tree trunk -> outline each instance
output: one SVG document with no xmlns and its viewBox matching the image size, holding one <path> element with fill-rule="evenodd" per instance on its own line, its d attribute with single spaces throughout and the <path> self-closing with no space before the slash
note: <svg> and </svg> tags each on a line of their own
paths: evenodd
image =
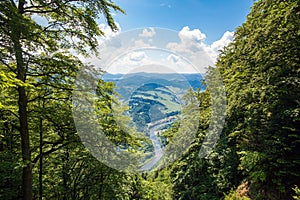
<svg viewBox="0 0 300 200">
<path fill-rule="evenodd" d="M 24 166 L 23 169 L 22 182 L 23 196 L 23 200 L 31 200 L 32 198 L 32 167 L 31 158 L 30 143 L 28 127 L 27 105 L 27 97 L 25 89 L 23 86 L 19 86 L 18 89 L 18 105 L 19 109 L 18 114 L 19 112 L 20 132 L 21 137 L 22 153 L 22 158 Z M 19 80 L 25 81 L 25 69 L 22 56 L 22 52 L 18 53 L 16 51 L 16 54 L 21 54 L 21 56 L 15 55 L 20 58 L 17 61 L 18 72 L 17 76 Z M 14 45 L 17 46 L 19 45 Z"/>
<path fill-rule="evenodd" d="M 22 152 L 22 158 L 24 166 L 23 168 L 23 172 L 22 179 L 23 199 L 26 200 L 31 200 L 32 198 L 32 165 L 31 160 L 30 143 L 28 127 L 27 106 L 27 98 L 25 90 L 25 88 L 20 86 L 18 88 L 19 97 L 18 101 L 19 111 L 20 131 L 21 138 Z M 18 74 L 19 76 L 19 71 Z"/>
<path fill-rule="evenodd" d="M 72 196 L 72 194 L 70 194 L 69 177 L 68 171 L 69 169 L 69 151 L 68 146 L 67 146 L 63 156 L 62 159 L 62 168 L 63 184 L 63 189 L 64 187 L 63 196 L 63 200 L 65 200 L 69 199 L 70 196 Z"/>
<path fill-rule="evenodd" d="M 41 116 L 40 119 L 39 125 L 40 126 L 39 130 L 40 132 L 39 153 L 41 155 L 39 161 L 39 200 L 42 200 L 43 194 L 43 179 L 42 175 L 43 171 L 43 120 Z M 43 103 L 43 109 L 44 107 L 44 101 Z"/>
<path fill-rule="evenodd" d="M 23 169 L 22 180 L 22 184 L 23 200 L 32 200 L 32 165 L 31 160 L 30 141 L 28 127 L 27 104 L 27 95 L 24 86 L 18 86 L 18 105 L 19 111 L 18 109 L 20 128 L 21 146 L 22 152 L 22 160 L 24 165 Z M 21 38 L 21 28 L 16 26 L 13 20 L 10 25 L 11 29 L 12 29 L 11 34 L 17 67 L 17 78 L 25 83 L 26 79 L 26 74 L 27 68 L 24 62 L 23 54 L 22 49 L 20 38 Z M 18 9 L 20 14 L 23 14 L 23 9 L 25 2 L 24 0 L 19 1 Z"/>
</svg>

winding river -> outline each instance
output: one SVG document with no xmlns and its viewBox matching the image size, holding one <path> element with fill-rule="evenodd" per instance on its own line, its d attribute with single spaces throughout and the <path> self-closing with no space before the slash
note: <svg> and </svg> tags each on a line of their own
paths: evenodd
<svg viewBox="0 0 300 200">
<path fill-rule="evenodd" d="M 144 165 L 140 168 L 140 171 L 148 171 L 152 169 L 158 162 L 163 155 L 163 151 L 162 147 L 158 138 L 155 134 L 154 132 L 160 128 L 161 126 L 161 124 L 157 124 L 159 125 L 152 126 L 149 130 L 149 132 L 150 138 L 153 144 L 154 148 L 154 157 Z"/>
</svg>

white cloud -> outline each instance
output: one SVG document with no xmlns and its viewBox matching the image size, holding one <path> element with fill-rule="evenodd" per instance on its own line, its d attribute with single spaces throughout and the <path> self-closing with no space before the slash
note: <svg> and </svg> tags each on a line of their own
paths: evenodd
<svg viewBox="0 0 300 200">
<path fill-rule="evenodd" d="M 178 62 L 180 58 L 177 56 L 173 54 L 170 54 L 167 58 L 168 61 L 172 61 L 173 63 L 177 63 Z"/>
<path fill-rule="evenodd" d="M 191 29 L 187 26 L 182 28 L 182 30 L 178 33 L 179 39 L 180 37 L 180 42 L 171 42 L 167 44 L 166 48 L 184 57 L 188 58 L 190 62 L 198 66 L 202 72 L 206 66 L 211 66 L 215 63 L 216 59 L 219 54 L 219 50 L 230 43 L 233 39 L 233 32 L 226 31 L 220 40 L 215 41 L 213 44 L 209 45 L 205 43 L 206 35 L 198 29 L 190 30 Z"/>
<path fill-rule="evenodd" d="M 113 37 L 117 36 L 119 33 L 120 35 L 121 29 L 120 25 L 116 22 L 115 23 L 118 28 L 118 30 L 116 31 L 112 31 L 110 27 L 107 25 L 103 23 L 99 25 L 100 30 L 102 30 L 104 34 L 104 38 L 103 36 L 99 38 L 98 37 L 99 44 L 102 44 L 104 40 L 108 40 Z"/>
<path fill-rule="evenodd" d="M 214 42 L 210 45 L 208 45 L 205 47 L 206 51 L 212 59 L 215 62 L 217 58 L 220 53 L 219 51 L 221 50 L 231 42 L 233 41 L 234 37 L 234 32 L 232 32 L 226 31 L 220 39 Z"/>
<path fill-rule="evenodd" d="M 133 39 L 135 40 L 132 40 L 132 42 L 136 48 L 139 48 L 150 47 L 152 46 L 148 43 L 144 42 L 145 41 L 141 39 L 137 40 Z M 151 40 L 148 42 L 153 42 Z"/>
<path fill-rule="evenodd" d="M 165 7 L 169 8 L 173 7 L 169 4 L 162 3 L 161 2 L 160 7 Z"/>
<path fill-rule="evenodd" d="M 141 51 L 131 52 L 125 55 L 123 55 L 116 59 L 111 63 L 106 70 L 110 73 L 121 73 L 123 74 L 140 72 L 167 73 L 198 73 L 196 69 L 189 63 L 180 56 L 179 55 L 175 55 L 169 52 L 164 52 L 164 56 L 161 58 L 151 55 L 151 50 Z"/>
<path fill-rule="evenodd" d="M 167 66 L 173 69 L 177 72 L 195 73 L 198 72 L 203 73 L 206 71 L 206 67 L 213 66 L 219 53 L 218 51 L 230 43 L 233 39 L 233 32 L 228 31 L 218 40 L 209 45 L 205 43 L 206 35 L 198 29 L 191 30 L 188 26 L 184 27 L 175 36 L 176 40 L 171 40 L 163 35 L 157 34 L 155 29 L 151 28 L 138 31 L 132 32 L 133 35 L 129 37 L 125 34 L 120 37 L 114 37 L 121 32 L 112 32 L 106 25 L 101 25 L 103 30 L 108 36 L 101 41 L 107 40 L 107 42 L 99 48 L 100 54 L 100 58 L 93 58 L 89 59 L 90 62 L 112 73 L 126 73 L 135 69 L 139 69 L 143 66 L 148 66 L 152 65 L 161 66 Z M 160 50 L 161 55 L 157 55 Z"/>
<path fill-rule="evenodd" d="M 190 28 L 186 26 L 178 33 L 180 40 L 179 42 L 172 42 L 167 44 L 166 48 L 181 56 L 186 58 L 187 59 L 192 63 L 198 67 L 201 72 L 205 71 L 205 68 L 213 64 L 213 62 L 209 55 L 207 55 L 207 49 L 206 51 L 207 45 L 205 44 L 205 40 L 206 36 L 198 29 L 190 30 Z"/>
<path fill-rule="evenodd" d="M 154 29 L 155 28 L 146 28 L 145 30 L 144 28 L 141 34 L 139 34 L 140 37 L 149 38 L 153 37 L 156 33 Z"/>
<path fill-rule="evenodd" d="M 131 61 L 135 61 L 138 62 L 144 59 L 145 57 L 146 59 L 146 55 L 145 52 L 141 51 L 137 51 L 139 52 L 134 52 L 130 53 L 129 57 Z"/>
<path fill-rule="evenodd" d="M 186 26 L 184 27 L 183 27 L 181 31 L 178 33 L 180 34 L 178 34 L 181 40 L 181 41 L 186 42 L 201 42 L 205 40 L 206 39 L 206 35 L 202 33 L 201 32 L 199 29 L 189 30 L 191 29 L 187 26 Z"/>
<path fill-rule="evenodd" d="M 204 41 L 206 37 L 199 29 L 190 30 L 189 27 L 185 26 L 178 34 L 179 38 L 180 38 L 180 42 L 179 43 L 175 42 L 168 43 L 166 47 L 171 50 L 180 53 L 187 54 L 194 54 L 192 53 L 204 49 L 202 48 L 206 46 L 204 42 Z"/>
<path fill-rule="evenodd" d="M 222 50 L 224 46 L 226 46 L 231 42 L 233 41 L 234 32 L 232 32 L 226 31 L 221 38 L 221 39 L 214 42 L 210 45 L 210 46 L 212 50 L 215 54 L 216 57 L 219 53 L 219 50 Z"/>
<path fill-rule="evenodd" d="M 134 52 L 129 52 L 126 54 L 121 55 L 113 60 L 112 61 L 106 68 L 105 70 L 110 73 L 123 73 L 125 74 L 137 68 L 147 64 L 151 61 L 150 60 L 144 51 L 132 51 Z"/>
</svg>

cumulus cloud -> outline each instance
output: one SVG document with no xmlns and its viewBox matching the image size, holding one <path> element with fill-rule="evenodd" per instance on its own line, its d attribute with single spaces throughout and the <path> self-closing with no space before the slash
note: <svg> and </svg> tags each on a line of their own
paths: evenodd
<svg viewBox="0 0 300 200">
<path fill-rule="evenodd" d="M 120 34 L 120 37 L 115 37 L 121 32 L 112 32 L 108 27 L 103 24 L 102 27 L 107 36 L 103 40 L 108 40 L 99 48 L 100 54 L 100 59 L 89 59 L 90 62 L 110 72 L 119 73 L 124 73 L 147 65 L 168 66 L 179 72 L 186 72 L 197 73 L 195 72 L 205 73 L 206 67 L 213 66 L 219 53 L 219 50 L 230 43 L 233 39 L 233 32 L 226 31 L 221 38 L 210 45 L 205 42 L 206 35 L 198 29 L 191 29 L 187 26 L 183 27 L 178 33 L 171 35 L 174 39 L 171 40 L 164 35 L 160 34 L 161 32 L 152 28 L 144 29 L 131 32 L 132 36 L 125 33 L 124 35 Z"/>
<path fill-rule="evenodd" d="M 127 73 L 130 71 L 134 70 L 134 69 L 146 64 L 149 62 L 149 59 L 147 55 L 144 51 L 132 51 L 134 52 L 129 52 L 126 54 L 120 56 L 113 60 L 113 61 L 110 65 L 106 66 L 106 69 L 104 69 L 110 73 Z"/>
<path fill-rule="evenodd" d="M 98 38 L 99 44 L 102 44 L 105 40 L 109 40 L 111 38 L 116 36 L 120 34 L 121 30 L 121 29 L 120 25 L 116 22 L 115 21 L 117 28 L 118 26 L 118 30 L 116 31 L 112 31 L 110 27 L 107 25 L 103 23 L 99 25 L 99 28 L 103 31 L 104 35 L 104 37 L 102 37 Z"/>
<path fill-rule="evenodd" d="M 145 42 L 143 42 L 145 41 L 141 39 L 137 40 L 135 39 L 133 40 L 132 41 L 132 42 L 136 48 L 137 48 L 151 47 L 151 45 L 149 43 Z M 148 40 L 150 43 L 151 41 L 150 39 L 150 41 Z"/>
<path fill-rule="evenodd" d="M 146 28 L 145 30 L 144 28 L 141 34 L 139 34 L 140 37 L 149 38 L 153 37 L 156 33 L 154 29 L 155 28 Z"/>
<path fill-rule="evenodd" d="M 210 45 L 210 46 L 212 50 L 216 55 L 214 56 L 217 56 L 219 52 L 218 51 L 223 49 L 223 47 L 228 45 L 229 43 L 233 41 L 234 33 L 235 32 L 232 32 L 226 31 L 223 35 L 221 39 L 214 42 Z"/>
<path fill-rule="evenodd" d="M 175 53 L 186 58 L 192 63 L 199 67 L 199 71 L 203 72 L 205 68 L 206 67 L 213 64 L 212 60 L 207 54 L 205 40 L 206 37 L 204 33 L 203 33 L 198 29 L 190 30 L 190 28 L 186 26 L 178 33 L 180 40 L 179 42 L 171 42 L 166 45 L 166 48 Z"/>
<path fill-rule="evenodd" d="M 233 41 L 234 37 L 234 32 L 232 32 L 226 31 L 220 39 L 212 43 L 211 45 L 207 45 L 205 48 L 205 49 L 207 53 L 212 59 L 215 62 L 221 50 L 231 42 Z"/>
<path fill-rule="evenodd" d="M 171 50 L 180 53 L 186 53 L 190 54 L 194 52 L 196 52 L 203 49 L 204 45 L 205 47 L 204 41 L 206 37 L 199 29 L 190 30 L 190 28 L 186 26 L 178 33 L 179 39 L 180 37 L 180 42 L 174 42 L 168 43 L 166 47 Z"/>
<path fill-rule="evenodd" d="M 180 58 L 177 56 L 173 54 L 170 54 L 167 58 L 168 61 L 172 61 L 173 63 L 177 63 L 178 62 Z"/>
<path fill-rule="evenodd" d="M 146 55 L 145 52 L 141 51 L 137 51 L 139 52 L 133 52 L 129 54 L 129 57 L 131 61 L 135 61 L 138 62 L 144 59 L 145 57 L 146 59 Z"/>
<path fill-rule="evenodd" d="M 178 33 L 180 34 L 178 34 L 181 40 L 181 41 L 188 42 L 201 42 L 205 40 L 206 39 L 206 35 L 202 33 L 201 32 L 199 29 L 189 30 L 191 29 L 187 26 L 186 26 L 184 27 L 183 27 L 181 31 Z"/>
<path fill-rule="evenodd" d="M 152 50 L 147 49 L 143 51 L 140 50 L 123 55 L 113 61 L 110 66 L 106 69 L 109 73 L 121 73 L 123 74 L 140 72 L 157 73 L 198 73 L 194 66 L 189 63 L 180 56 L 173 54 L 170 52 L 163 51 L 160 53 L 165 54 L 160 58 L 153 54 Z"/>
<path fill-rule="evenodd" d="M 182 28 L 182 30 L 178 33 L 179 39 L 180 37 L 180 42 L 172 42 L 168 43 L 166 47 L 170 50 L 189 59 L 193 63 L 202 68 L 213 65 L 214 64 L 219 53 L 219 50 L 230 43 L 233 39 L 233 32 L 226 31 L 220 40 L 216 41 L 210 45 L 206 44 L 205 40 L 207 36 L 198 29 L 191 30 L 188 26 Z"/>
</svg>

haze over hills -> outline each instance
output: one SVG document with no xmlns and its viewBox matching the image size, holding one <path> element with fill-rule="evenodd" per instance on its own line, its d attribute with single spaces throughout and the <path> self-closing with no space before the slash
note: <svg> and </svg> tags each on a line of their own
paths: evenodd
<svg viewBox="0 0 300 200">
<path fill-rule="evenodd" d="M 181 98 L 189 88 L 205 90 L 205 85 L 202 84 L 203 76 L 202 74 L 188 74 L 166 73 L 152 73 L 138 72 L 140 73 L 120 74 L 105 74 L 103 77 L 104 80 L 110 82 L 114 82 L 116 86 L 116 92 L 121 95 L 121 100 L 130 106 L 130 114 L 137 127 L 138 131 L 145 132 L 149 123 L 168 118 L 179 114 L 180 112 L 182 103 Z"/>
<path fill-rule="evenodd" d="M 109 82 L 114 82 L 117 86 L 116 90 L 122 97 L 126 102 L 134 91 L 135 90 L 145 84 L 150 83 L 156 83 L 168 88 L 176 94 L 180 95 L 184 94 L 186 90 L 192 87 L 195 91 L 198 87 L 201 90 L 205 90 L 206 86 L 202 82 L 204 74 L 193 74 L 161 73 L 150 73 L 138 72 L 140 73 L 120 74 L 113 74 L 107 73 L 102 76 L 103 80 Z"/>
</svg>

